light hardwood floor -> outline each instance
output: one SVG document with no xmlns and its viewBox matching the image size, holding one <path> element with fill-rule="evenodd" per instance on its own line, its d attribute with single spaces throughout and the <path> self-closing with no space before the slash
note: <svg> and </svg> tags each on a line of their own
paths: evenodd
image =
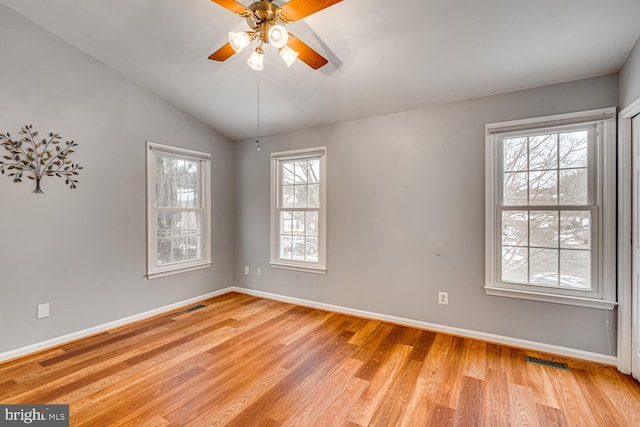
<svg viewBox="0 0 640 427">
<path fill-rule="evenodd" d="M 72 426 L 195 426 L 218 425 L 274 426 L 396 426 L 449 425 L 460 426 L 640 426 L 640 384 L 610 367 L 536 353 L 504 346 L 303 307 L 232 293 L 204 301 L 207 307 L 187 314 L 180 310 L 0 365 L 0 403 L 69 403 Z M 525 362 L 525 354 L 568 363 L 570 372 Z"/>
</svg>

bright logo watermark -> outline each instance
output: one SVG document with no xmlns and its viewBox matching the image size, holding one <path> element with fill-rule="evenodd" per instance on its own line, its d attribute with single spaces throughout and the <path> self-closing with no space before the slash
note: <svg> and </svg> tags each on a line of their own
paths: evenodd
<svg viewBox="0 0 640 427">
<path fill-rule="evenodd" d="M 0 427 L 9 426 L 20 426 L 31 425 L 41 427 L 69 427 L 69 405 L 4 405 L 0 404 Z"/>
</svg>

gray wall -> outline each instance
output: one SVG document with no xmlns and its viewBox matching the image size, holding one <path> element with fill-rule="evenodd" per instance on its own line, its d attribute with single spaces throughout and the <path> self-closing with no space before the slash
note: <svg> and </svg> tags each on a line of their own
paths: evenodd
<svg viewBox="0 0 640 427">
<path fill-rule="evenodd" d="M 99 62 L 61 41 L 0 4 L 0 132 L 18 133 L 20 125 L 31 123 L 42 132 L 55 131 L 79 144 L 73 159 L 83 165 L 77 190 L 68 190 L 60 179 L 48 178 L 43 181 L 44 195 L 32 194 L 33 181 L 15 184 L 5 176 L 0 176 L 0 353 L 198 296 L 233 284 L 233 144 L 215 132 L 159 98 L 147 92 Z M 212 153 L 212 216 L 213 268 L 148 281 L 144 278 L 146 257 L 145 223 L 145 144 L 146 140 L 196 149 Z M 51 317 L 36 321 L 36 304 L 51 303 Z"/>
<path fill-rule="evenodd" d="M 640 38 L 639 38 L 625 63 L 623 68 L 620 72 L 620 106 L 622 109 L 640 97 Z"/>
<path fill-rule="evenodd" d="M 618 103 L 618 75 L 596 78 L 406 112 L 277 135 L 262 138 L 262 152 L 257 152 L 254 139 L 237 142 L 235 153 L 235 200 L 236 222 L 235 284 L 247 288 L 429 322 L 611 355 L 615 354 L 616 312 L 484 295 L 484 125 L 488 123 L 612 106 Z M 328 190 L 328 271 L 327 276 L 269 268 L 269 152 L 327 145 Z M 437 291 L 449 291 L 449 305 L 437 305 Z M 243 274 L 244 264 L 252 267 L 250 277 Z M 262 277 L 256 277 L 255 267 L 262 267 Z"/>
</svg>

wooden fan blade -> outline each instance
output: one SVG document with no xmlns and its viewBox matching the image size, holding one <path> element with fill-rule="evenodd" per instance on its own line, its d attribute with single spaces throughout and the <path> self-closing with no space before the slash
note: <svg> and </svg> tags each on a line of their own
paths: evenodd
<svg viewBox="0 0 640 427">
<path fill-rule="evenodd" d="M 221 62 L 226 60 L 234 54 L 235 54 L 235 52 L 231 46 L 229 42 L 208 57 L 208 59 L 212 60 L 221 61 Z"/>
<path fill-rule="evenodd" d="M 242 15 L 244 14 L 247 9 L 246 7 L 239 3 L 234 0 L 211 0 L 215 3 L 237 14 Z"/>
<path fill-rule="evenodd" d="M 299 20 L 337 3 L 343 0 L 292 0 L 280 7 L 280 10 L 286 19 L 290 21 L 295 21 Z"/>
<path fill-rule="evenodd" d="M 287 46 L 299 53 L 298 58 L 314 69 L 318 69 L 328 63 L 328 60 L 323 57 L 303 42 L 289 32 Z"/>
</svg>

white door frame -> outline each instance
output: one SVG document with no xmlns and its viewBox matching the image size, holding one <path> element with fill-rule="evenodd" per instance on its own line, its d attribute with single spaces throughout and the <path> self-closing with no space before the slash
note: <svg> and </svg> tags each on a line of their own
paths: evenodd
<svg viewBox="0 0 640 427">
<path fill-rule="evenodd" d="M 618 325 L 617 348 L 617 369 L 626 374 L 631 374 L 632 348 L 632 249 L 631 245 L 632 227 L 632 129 L 632 118 L 640 113 L 640 97 L 618 113 L 618 234 L 618 260 L 617 264 L 618 275 L 617 279 L 618 289 Z"/>
</svg>

